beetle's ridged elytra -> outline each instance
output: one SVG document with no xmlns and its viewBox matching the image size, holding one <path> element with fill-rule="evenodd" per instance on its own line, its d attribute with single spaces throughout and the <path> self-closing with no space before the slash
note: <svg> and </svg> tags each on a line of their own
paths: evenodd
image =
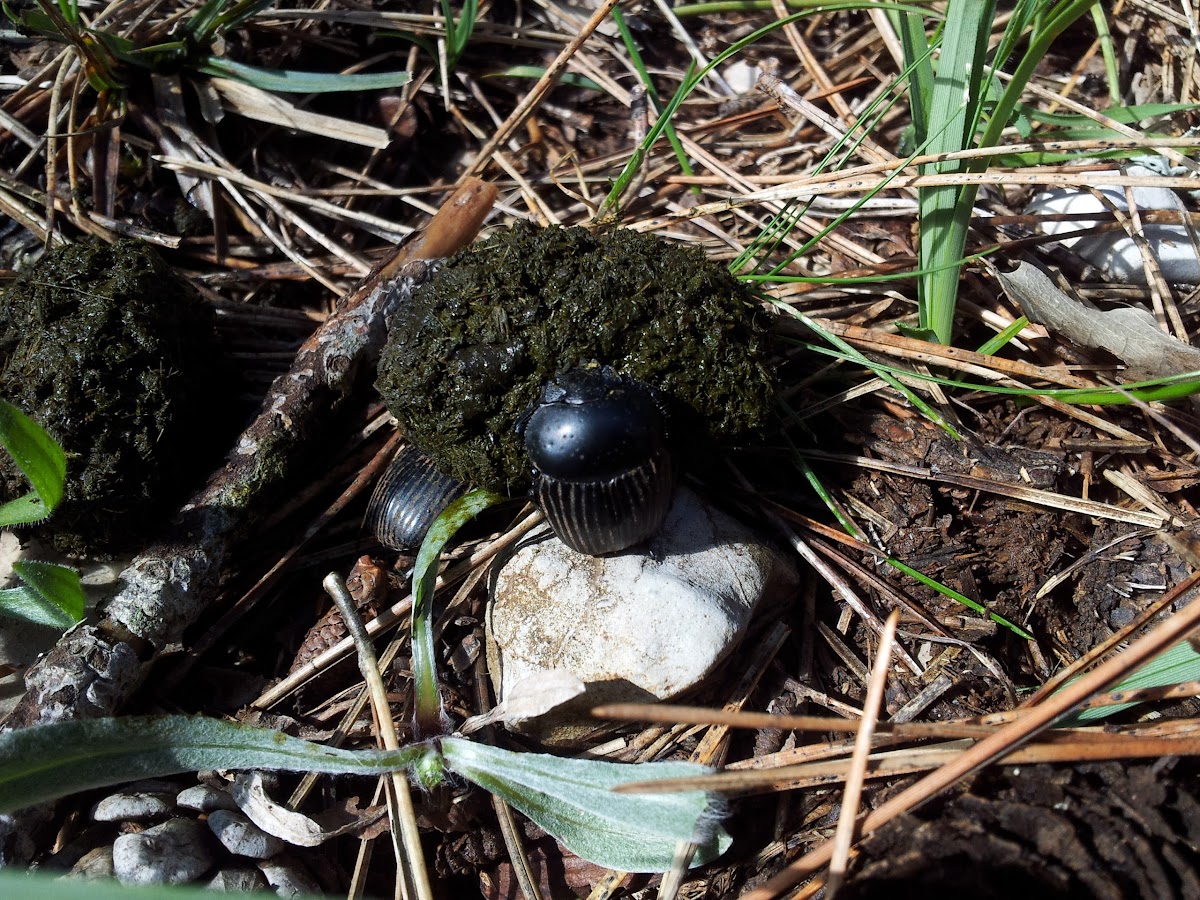
<svg viewBox="0 0 1200 900">
<path fill-rule="evenodd" d="M 671 505 L 673 486 L 670 455 L 663 449 L 641 466 L 611 478 L 574 482 L 555 479 L 542 475 L 536 480 L 536 498 L 552 528 L 563 543 L 582 553 L 597 556 L 622 550 L 646 540 L 658 530 Z"/>
<path fill-rule="evenodd" d="M 556 535 L 571 548 L 594 556 L 620 551 L 649 538 L 659 528 L 670 507 L 674 481 L 662 414 L 650 390 L 637 382 L 617 375 L 611 368 L 583 368 L 561 375 L 545 387 L 540 401 L 523 423 L 524 444 L 534 471 L 534 494 Z"/>
<path fill-rule="evenodd" d="M 405 446 L 397 452 L 376 487 L 369 502 L 364 523 L 382 544 L 394 550 L 408 550 L 419 546 L 429 528 L 446 507 L 465 492 L 465 487 L 458 481 L 440 472 L 428 457 L 415 447 Z"/>
</svg>

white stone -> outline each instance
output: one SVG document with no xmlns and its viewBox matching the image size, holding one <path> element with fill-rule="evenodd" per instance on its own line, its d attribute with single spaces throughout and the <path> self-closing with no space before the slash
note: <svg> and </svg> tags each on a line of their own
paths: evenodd
<svg viewBox="0 0 1200 900">
<path fill-rule="evenodd" d="M 225 847 L 233 854 L 256 859 L 266 859 L 276 855 L 284 849 L 284 843 L 278 838 L 266 833 L 241 812 L 219 809 L 210 813 L 207 820 L 209 827 Z"/>
<path fill-rule="evenodd" d="M 267 883 L 265 878 L 259 870 L 255 869 L 230 868 L 220 870 L 206 885 L 207 890 L 216 892 L 237 893 L 247 893 L 261 891 L 267 889 Z"/>
<path fill-rule="evenodd" d="M 793 563 L 744 525 L 680 487 L 662 530 L 644 546 L 601 558 L 580 554 L 554 539 L 522 547 L 498 571 L 487 616 L 488 659 L 498 699 L 503 702 L 512 687 L 546 669 L 566 669 L 588 686 L 583 696 L 552 714 L 555 741 L 561 737 L 563 720 L 601 702 L 666 700 L 697 686 L 735 646 L 744 633 L 754 609 L 763 597 L 794 589 L 798 580 Z M 547 737 L 544 727 L 524 728 Z"/>
<path fill-rule="evenodd" d="M 175 810 L 175 791 L 147 791 L 127 790 L 109 796 L 99 801 L 93 811 L 93 819 L 98 822 L 138 821 L 164 817 Z"/>
<path fill-rule="evenodd" d="M 196 784 L 180 792 L 175 800 L 180 807 L 206 813 L 217 809 L 236 810 L 237 806 L 228 792 L 206 784 Z"/>
<path fill-rule="evenodd" d="M 1063 240 L 1063 244 L 1116 282 L 1147 284 L 1142 253 L 1126 232 L 1117 225 L 1117 230 Z M 1142 230 L 1150 252 L 1157 261 L 1165 279 L 1172 284 L 1200 284 L 1200 259 L 1187 228 L 1182 224 L 1145 224 Z M 1024 211 L 1029 215 L 1099 213 L 1108 211 L 1108 206 L 1090 191 L 1073 188 L 1058 188 L 1036 195 Z M 1187 214 L 1187 208 L 1177 193 L 1169 188 L 1137 186 L 1131 190 L 1139 211 L 1167 210 Z M 1044 221 L 1039 227 L 1046 234 L 1057 235 L 1089 228 L 1101 224 L 1099 220 Z M 1095 189 L 1117 209 L 1128 212 L 1124 187 L 1103 186 Z M 1125 174 L 1133 176 L 1151 176 L 1164 174 L 1140 165 L 1132 165 L 1125 168 Z M 1110 217 L 1103 221 L 1115 224 Z"/>
<path fill-rule="evenodd" d="M 754 87 L 760 74 L 760 67 L 740 58 L 722 69 L 722 74 L 729 86 L 739 95 L 748 94 Z"/>
<path fill-rule="evenodd" d="M 113 843 L 113 865 L 117 880 L 126 885 L 180 884 L 194 880 L 210 868 L 213 860 L 209 848 L 211 838 L 199 822 L 189 819 L 173 819 L 139 833 L 119 835 Z"/>
<path fill-rule="evenodd" d="M 321 888 L 299 863 L 287 857 L 259 862 L 258 867 L 277 896 L 291 898 L 300 895 L 321 895 Z"/>
</svg>

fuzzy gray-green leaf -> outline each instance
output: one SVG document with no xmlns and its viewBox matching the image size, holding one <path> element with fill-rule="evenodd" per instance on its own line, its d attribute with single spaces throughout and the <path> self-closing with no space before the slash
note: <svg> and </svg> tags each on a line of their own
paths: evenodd
<svg viewBox="0 0 1200 900">
<path fill-rule="evenodd" d="M 6 812 L 89 789 L 141 778 L 212 769 L 265 768 L 309 772 L 380 774 L 406 767 L 433 750 L 421 745 L 390 752 L 366 751 L 353 752 L 315 744 L 268 729 L 240 725 L 205 717 L 164 716 L 109 718 L 47 724 L 0 734 L 0 812 Z"/>
<path fill-rule="evenodd" d="M 670 869 L 677 844 L 695 841 L 699 846 L 693 863 L 702 864 L 718 857 L 732 841 L 719 823 L 709 793 L 698 791 L 658 794 L 621 794 L 612 792 L 617 785 L 651 779 L 696 776 L 706 771 L 703 767 L 681 761 L 627 765 L 597 760 L 562 758 L 544 754 L 518 753 L 461 739 L 443 739 L 442 750 L 447 768 L 503 798 L 581 857 L 610 868 L 634 872 L 658 872 Z"/>
</svg>

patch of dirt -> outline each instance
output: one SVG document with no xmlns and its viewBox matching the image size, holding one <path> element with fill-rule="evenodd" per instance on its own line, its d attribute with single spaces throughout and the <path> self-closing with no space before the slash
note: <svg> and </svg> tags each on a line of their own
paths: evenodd
<svg viewBox="0 0 1200 900">
<path fill-rule="evenodd" d="M 852 900 L 898 900 L 959 895 L 987 900 L 1019 896 L 1027 900 L 1058 898 L 1108 900 L 1200 898 L 1200 793 L 1196 788 L 1196 766 L 1191 760 L 1165 759 L 1154 763 L 1101 763 L 1069 767 L 1042 765 L 998 769 L 975 778 L 967 788 L 901 818 L 874 833 L 862 847 L 852 878 L 839 896 Z"/>
</svg>

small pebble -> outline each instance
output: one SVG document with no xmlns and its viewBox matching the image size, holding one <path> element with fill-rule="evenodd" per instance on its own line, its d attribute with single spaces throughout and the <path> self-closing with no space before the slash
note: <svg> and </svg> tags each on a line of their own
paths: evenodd
<svg viewBox="0 0 1200 900">
<path fill-rule="evenodd" d="M 760 68 L 744 60 L 740 59 L 723 68 L 722 74 L 732 89 L 739 95 L 747 94 L 754 88 L 760 73 Z"/>
<path fill-rule="evenodd" d="M 221 842 L 230 852 L 240 856 L 256 859 L 267 859 L 281 852 L 285 845 L 280 839 L 263 831 L 241 812 L 225 810 L 215 810 L 208 817 L 208 826 Z"/>
<path fill-rule="evenodd" d="M 1061 243 L 1114 280 L 1123 283 L 1146 284 L 1146 274 L 1140 246 L 1122 230 L 1064 239 Z M 1150 223 L 1139 229 L 1139 235 L 1156 261 L 1166 281 L 1171 284 L 1200 284 L 1200 259 L 1187 228 L 1184 224 Z M 1083 187 L 1055 188 L 1035 196 L 1025 210 L 1026 215 L 1095 213 L 1106 216 L 1109 203 L 1122 211 L 1129 210 L 1124 187 L 1105 186 L 1094 190 Z M 1137 186 L 1129 189 L 1138 208 L 1144 213 L 1160 209 L 1186 216 L 1187 208 L 1180 196 L 1170 188 Z M 1069 221 L 1043 221 L 1039 227 L 1045 234 L 1054 235 L 1082 230 L 1101 224 L 1099 220 L 1082 219 Z M 1134 176 L 1163 175 L 1137 164 L 1125 167 L 1124 174 Z"/>
<path fill-rule="evenodd" d="M 247 893 L 266 890 L 268 885 L 264 876 L 257 868 L 231 868 L 219 870 L 206 886 L 209 891 L 232 893 L 237 892 Z"/>
<path fill-rule="evenodd" d="M 212 866 L 213 860 L 209 847 L 210 838 L 205 828 L 197 820 L 176 818 L 138 833 L 121 835 L 115 841 L 113 847 L 113 860 L 115 875 L 120 882 L 127 885 L 181 884 L 195 880 Z"/>
<path fill-rule="evenodd" d="M 271 887 L 279 897 L 290 898 L 303 894 L 312 895 L 322 895 L 321 888 L 298 862 L 289 858 L 262 861 L 257 865 Z"/>
<path fill-rule="evenodd" d="M 236 810 L 237 806 L 229 793 L 205 784 L 197 784 L 182 791 L 178 794 L 176 801 L 179 807 L 206 813 L 221 809 L 228 810 Z"/>
<path fill-rule="evenodd" d="M 74 879 L 93 880 L 108 880 L 115 877 L 112 846 L 102 846 L 94 849 L 86 854 L 77 861 L 66 877 Z"/>
<path fill-rule="evenodd" d="M 133 791 L 127 790 L 107 797 L 98 802 L 92 814 L 93 819 L 98 822 L 142 821 L 164 817 L 173 812 L 176 806 L 174 789 L 169 792 L 151 791 Z"/>
</svg>

